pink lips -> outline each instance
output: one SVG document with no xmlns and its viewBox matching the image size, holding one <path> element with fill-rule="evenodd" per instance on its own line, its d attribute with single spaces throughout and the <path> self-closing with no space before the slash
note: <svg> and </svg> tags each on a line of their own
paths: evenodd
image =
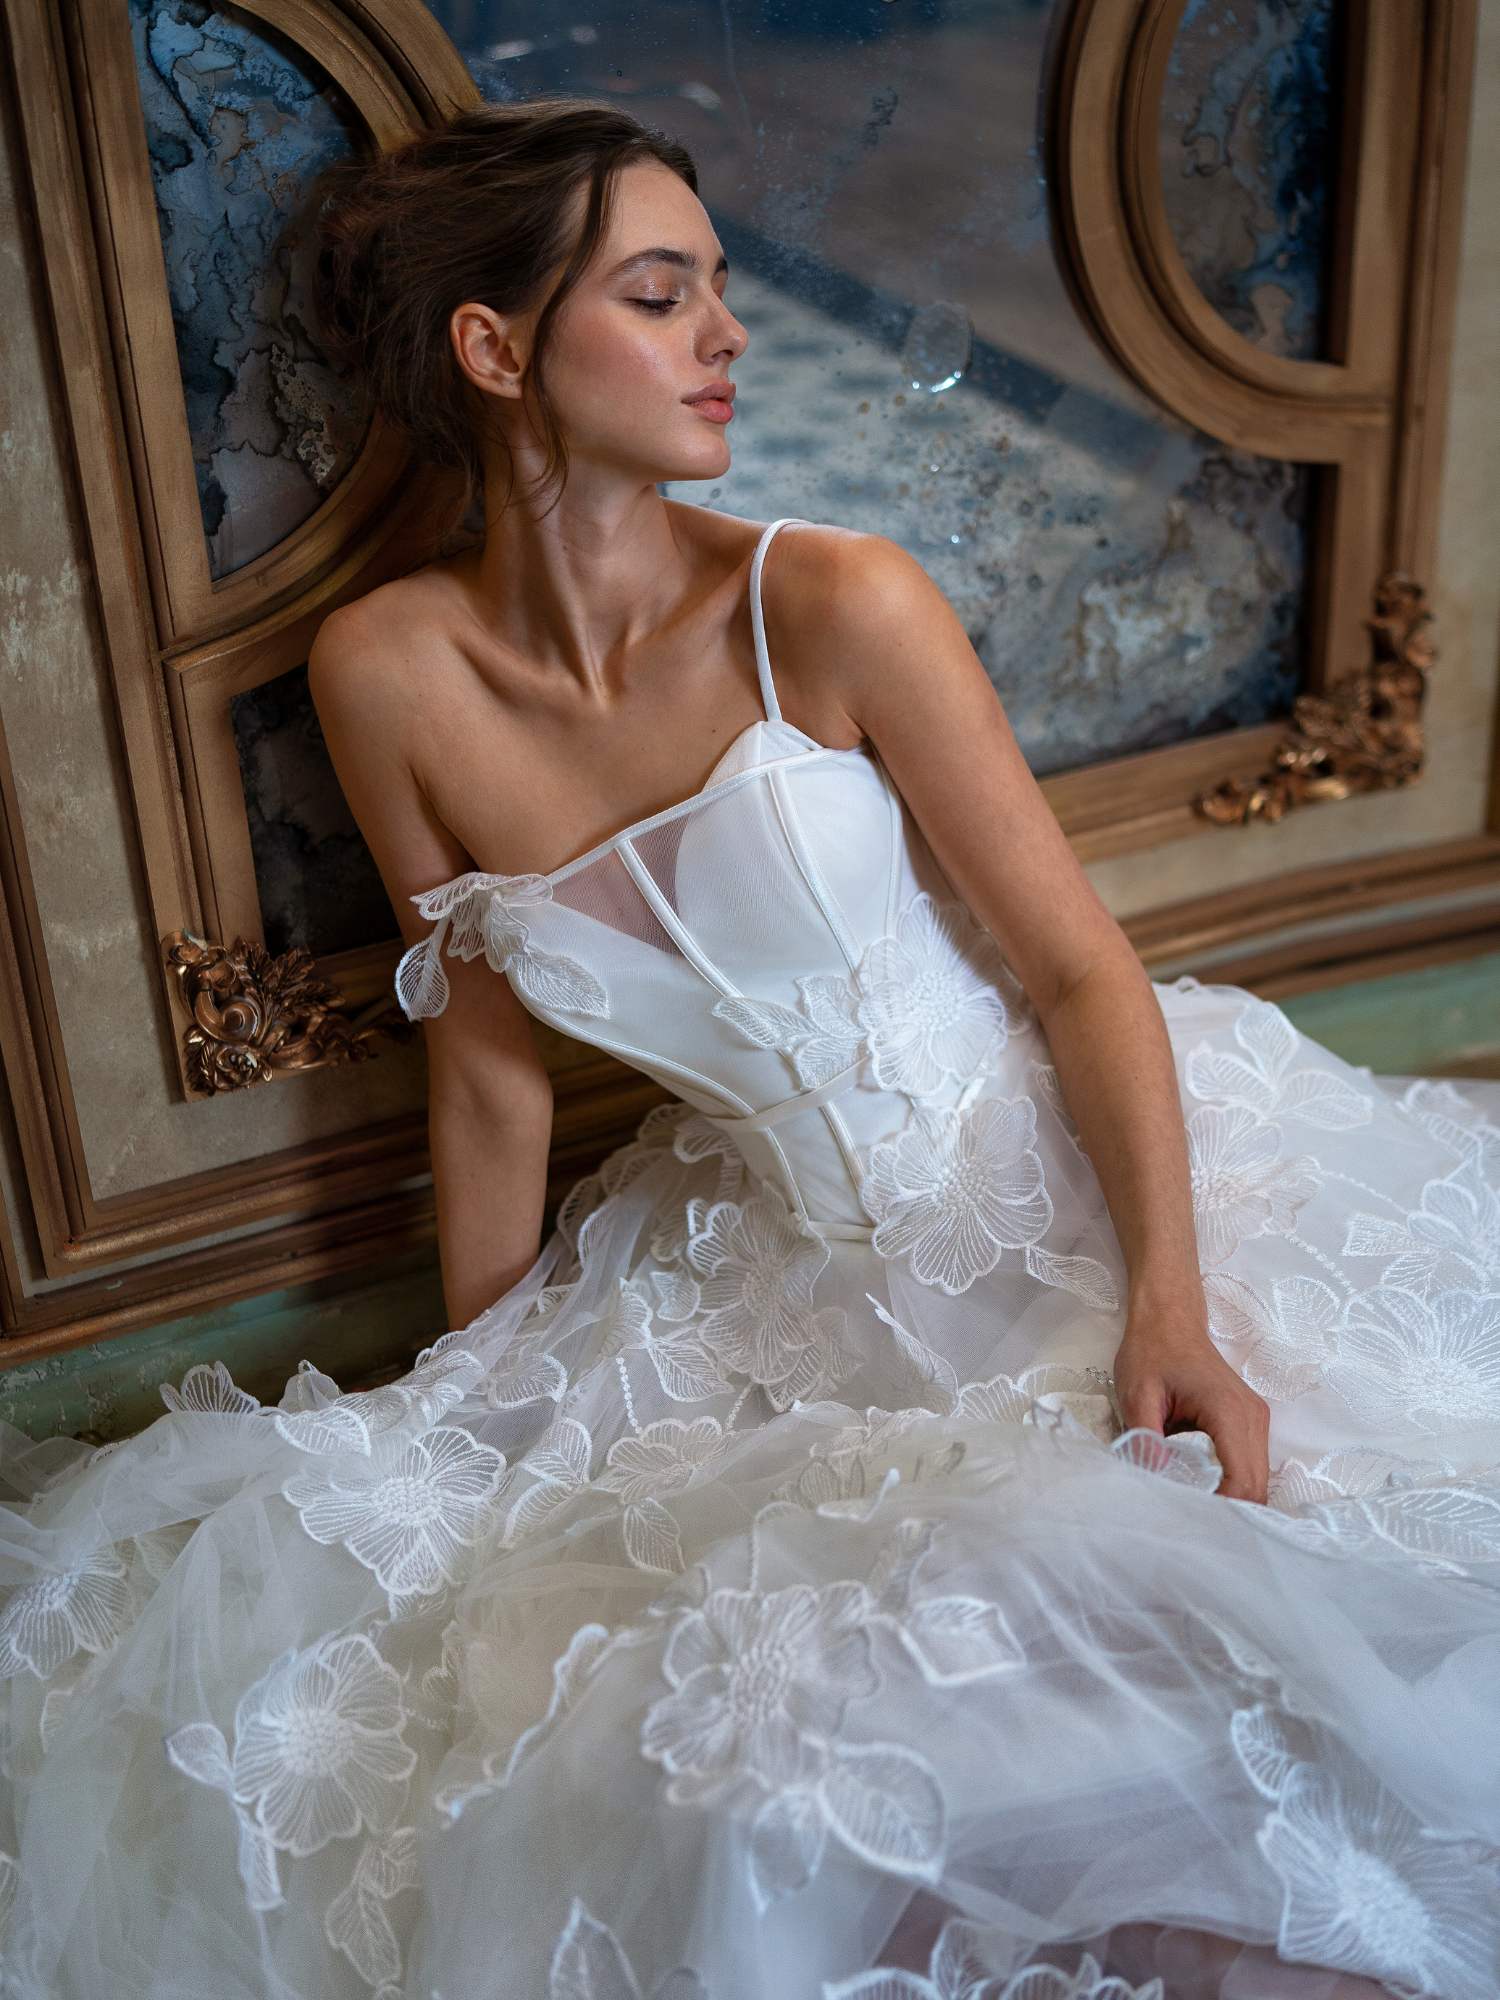
<svg viewBox="0 0 1500 2000">
<path fill-rule="evenodd" d="M 696 395 L 682 398 L 693 410 L 700 410 L 711 424 L 728 424 L 734 417 L 734 384 L 720 380 L 700 389 Z"/>
</svg>

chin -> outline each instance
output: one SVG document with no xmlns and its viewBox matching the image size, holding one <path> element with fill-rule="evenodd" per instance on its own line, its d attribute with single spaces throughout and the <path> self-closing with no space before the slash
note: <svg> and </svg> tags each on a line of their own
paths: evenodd
<svg viewBox="0 0 1500 2000">
<path fill-rule="evenodd" d="M 658 483 L 673 483 L 721 479 L 731 466 L 731 455 L 725 450 L 714 464 L 704 465 L 700 458 L 689 465 L 680 464 L 658 470 L 652 475 Z"/>
</svg>

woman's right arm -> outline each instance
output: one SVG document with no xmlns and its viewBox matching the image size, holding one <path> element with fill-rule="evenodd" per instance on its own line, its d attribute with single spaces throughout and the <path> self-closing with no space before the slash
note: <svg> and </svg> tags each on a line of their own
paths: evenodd
<svg viewBox="0 0 1500 2000">
<path fill-rule="evenodd" d="M 445 952 L 442 965 L 451 989 L 445 1010 L 422 1021 L 428 1060 L 428 1127 L 445 1306 L 450 1329 L 464 1327 L 523 1275 L 539 1255 L 553 1105 L 552 1083 L 536 1044 L 531 1019 L 506 981 L 481 956 L 466 962 Z M 406 947 L 417 942 L 433 928 L 409 897 L 476 866 L 454 836 L 438 821 L 410 766 L 405 747 L 413 705 L 403 663 L 363 601 L 330 613 L 318 633 L 308 661 L 309 687 L 336 775 L 387 891 Z"/>
</svg>

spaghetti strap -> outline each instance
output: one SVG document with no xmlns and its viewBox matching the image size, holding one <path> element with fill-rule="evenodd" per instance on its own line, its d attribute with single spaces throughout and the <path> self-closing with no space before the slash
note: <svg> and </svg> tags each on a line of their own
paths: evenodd
<svg viewBox="0 0 1500 2000">
<path fill-rule="evenodd" d="M 781 517 L 769 523 L 762 533 L 752 557 L 750 572 L 750 592 L 752 624 L 759 680 L 767 720 L 781 720 L 781 714 L 766 644 L 761 596 L 761 571 L 769 545 L 778 529 L 802 517 Z"/>
</svg>

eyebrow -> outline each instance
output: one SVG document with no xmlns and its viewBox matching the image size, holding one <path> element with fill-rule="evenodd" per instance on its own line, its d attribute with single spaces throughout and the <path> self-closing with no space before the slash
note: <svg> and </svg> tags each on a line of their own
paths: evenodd
<svg viewBox="0 0 1500 2000">
<path fill-rule="evenodd" d="M 613 277 L 654 262 L 664 262 L 691 271 L 699 270 L 700 260 L 694 252 L 667 246 L 655 246 L 630 255 L 613 267 L 608 276 Z M 722 253 L 712 275 L 729 271 L 727 256 Z"/>
</svg>

